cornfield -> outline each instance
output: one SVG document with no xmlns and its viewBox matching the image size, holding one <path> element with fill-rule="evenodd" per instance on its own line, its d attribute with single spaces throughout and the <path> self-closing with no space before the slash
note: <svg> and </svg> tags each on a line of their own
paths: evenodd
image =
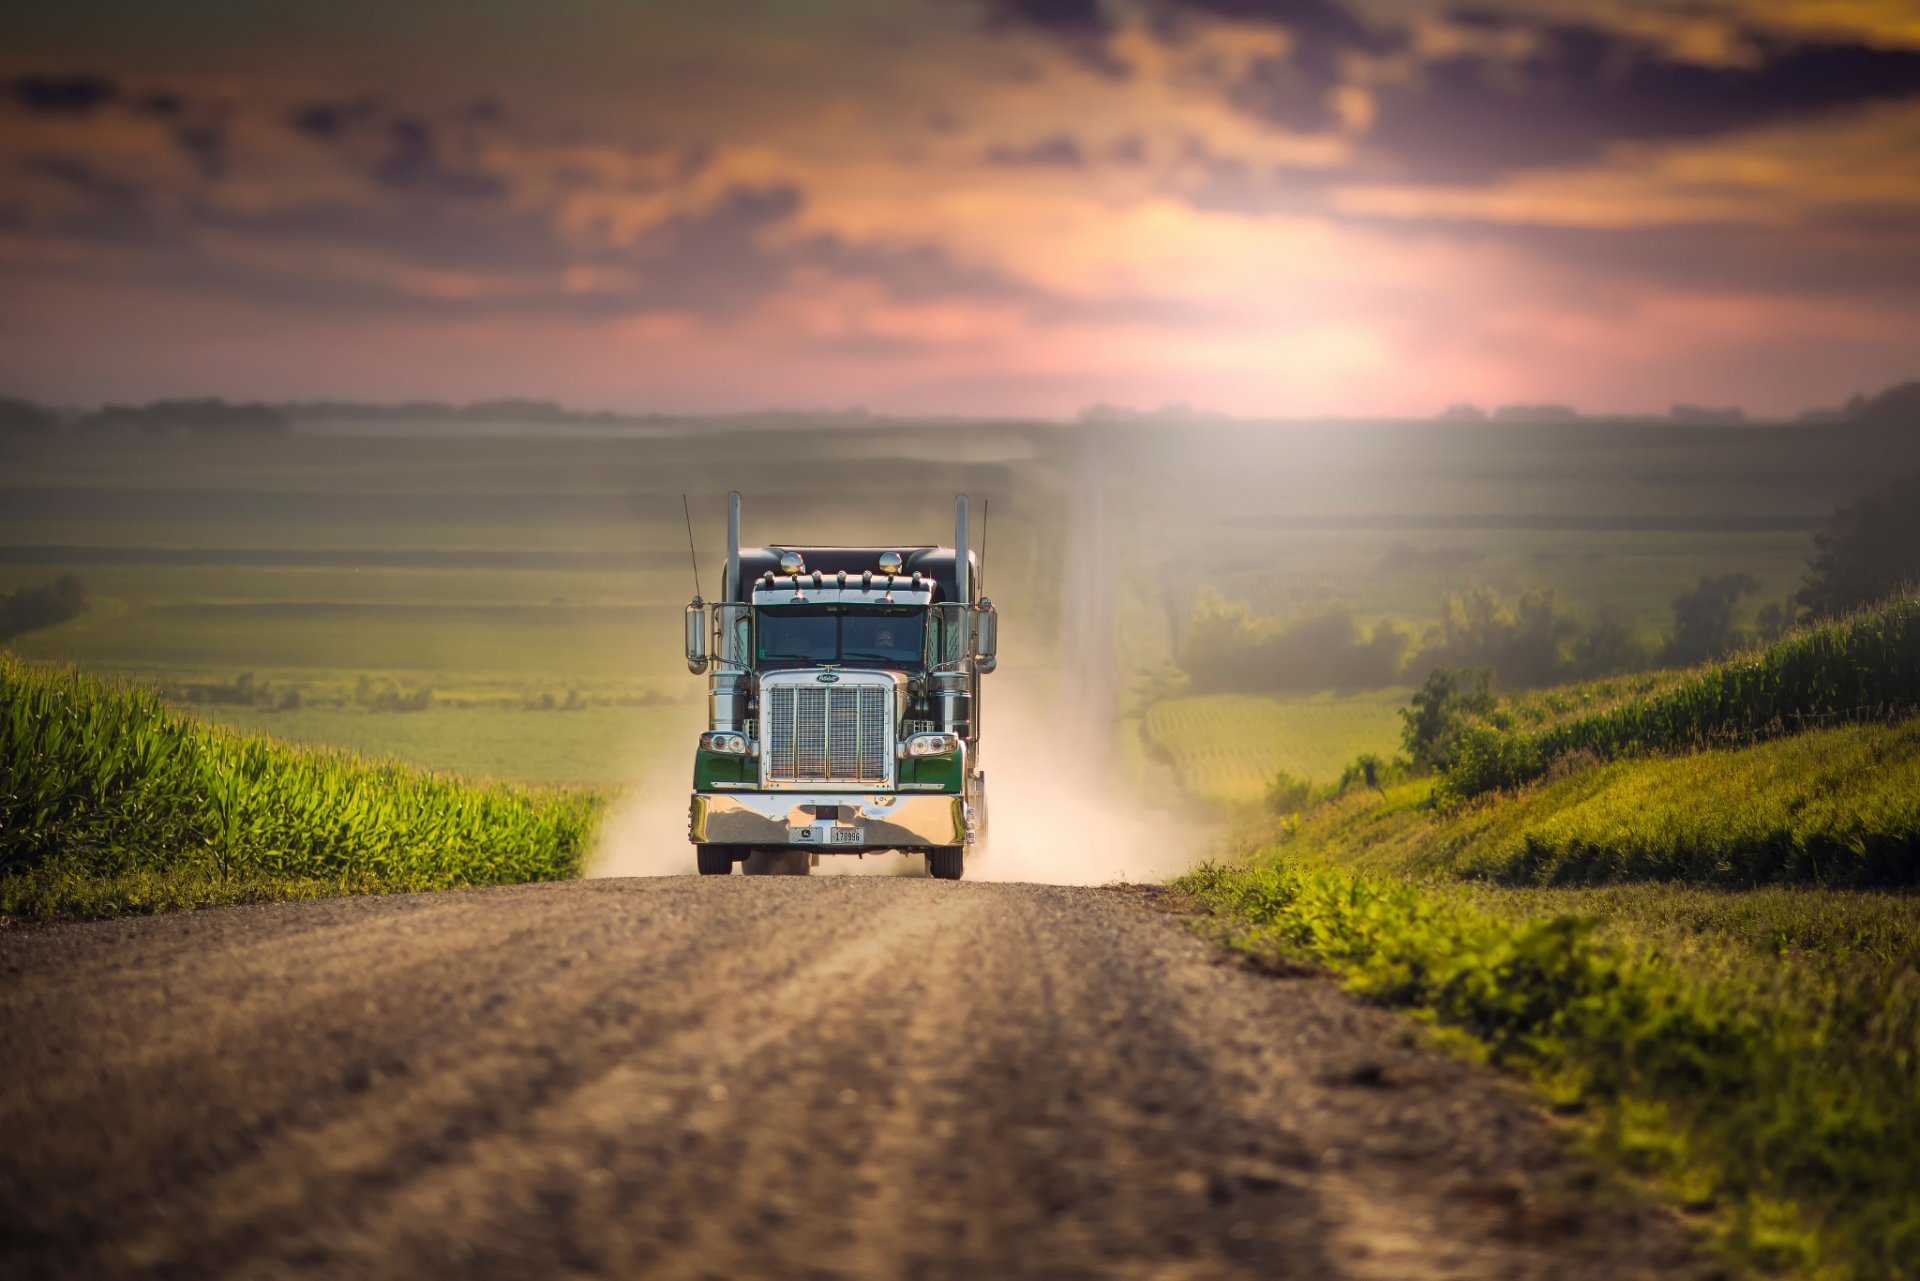
<svg viewBox="0 0 1920 1281">
<path fill-rule="evenodd" d="M 1442 792 L 1459 799 L 1537 779 L 1558 759 L 1579 753 L 1601 758 L 1739 744 L 1824 726 L 1920 713 L 1920 599 L 1907 598 L 1793 636 L 1755 654 L 1706 668 L 1668 689 L 1553 725 L 1534 733 L 1483 725 L 1471 727 L 1462 740 L 1458 761 L 1441 780 Z"/>
<path fill-rule="evenodd" d="M 36 669 L 0 653 L 0 877 L 16 876 L 56 864 L 90 876 L 191 867 L 211 874 L 303 878 L 341 883 L 399 882 L 423 888 L 564 878 L 576 874 L 590 829 L 595 801 L 584 795 L 474 785 L 344 753 L 297 749 L 197 723 L 171 710 L 150 692 L 64 670 Z"/>
</svg>

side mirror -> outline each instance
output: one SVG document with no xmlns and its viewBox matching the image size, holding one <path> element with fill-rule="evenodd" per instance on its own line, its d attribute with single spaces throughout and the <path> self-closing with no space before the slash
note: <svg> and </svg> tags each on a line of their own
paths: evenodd
<svg viewBox="0 0 1920 1281">
<path fill-rule="evenodd" d="M 983 597 L 975 607 L 975 653 L 978 669 L 983 674 L 993 672 L 997 666 L 997 611 L 990 600 Z"/>
<path fill-rule="evenodd" d="M 705 604 L 698 596 L 686 607 L 685 620 L 685 655 L 689 671 L 698 674 L 705 672 L 708 666 L 708 633 Z"/>
</svg>

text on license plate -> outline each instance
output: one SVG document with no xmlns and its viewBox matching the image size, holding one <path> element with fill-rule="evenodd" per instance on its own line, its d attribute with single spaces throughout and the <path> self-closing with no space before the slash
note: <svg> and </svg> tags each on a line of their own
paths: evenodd
<svg viewBox="0 0 1920 1281">
<path fill-rule="evenodd" d="M 864 844 L 864 828 L 847 827 L 825 824 L 808 825 L 790 828 L 790 841 L 796 844 L 859 845 Z"/>
</svg>

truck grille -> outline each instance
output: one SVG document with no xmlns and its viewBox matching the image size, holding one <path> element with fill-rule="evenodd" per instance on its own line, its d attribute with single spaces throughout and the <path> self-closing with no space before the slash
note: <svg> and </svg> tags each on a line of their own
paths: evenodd
<svg viewBox="0 0 1920 1281">
<path fill-rule="evenodd" d="M 892 689 L 876 685 L 849 685 L 836 687 L 780 685 L 763 690 L 763 749 L 769 782 L 832 782 L 858 784 L 886 784 L 892 755 Z"/>
</svg>

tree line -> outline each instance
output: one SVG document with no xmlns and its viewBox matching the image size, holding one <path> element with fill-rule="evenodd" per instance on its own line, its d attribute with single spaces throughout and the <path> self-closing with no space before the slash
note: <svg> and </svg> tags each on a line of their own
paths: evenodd
<svg viewBox="0 0 1920 1281">
<path fill-rule="evenodd" d="M 21 399 L 0 397 L 0 437 L 33 435 L 68 430 L 155 434 L 177 433 L 255 435 L 286 433 L 290 425 L 286 413 L 274 406 L 257 403 L 232 403 L 213 398 L 160 400 L 137 406 L 110 405 L 93 411 L 60 410 Z"/>
<path fill-rule="evenodd" d="M 1348 608 L 1330 607 L 1290 619 L 1257 618 L 1248 606 L 1206 591 L 1184 631 L 1176 656 L 1193 693 L 1364 689 L 1422 680 L 1437 669 L 1483 670 L 1508 689 L 1538 687 L 1664 666 L 1686 666 L 1720 656 L 1746 645 L 1777 640 L 1797 625 L 1830 619 L 1887 598 L 1920 581 L 1920 479 L 1917 473 L 1838 509 L 1816 537 L 1803 586 L 1789 599 L 1762 603 L 1749 627 L 1737 622 L 1744 603 L 1761 589 L 1757 578 L 1740 572 L 1704 576 L 1670 602 L 1671 626 L 1657 641 L 1613 620 L 1590 621 L 1545 589 L 1509 597 L 1484 586 L 1445 596 L 1439 618 L 1420 632 L 1398 621 L 1361 622 Z"/>
<path fill-rule="evenodd" d="M 88 593 L 83 582 L 70 572 L 47 584 L 16 589 L 0 595 L 0 644 L 27 632 L 57 625 L 77 617 L 87 609 Z"/>
</svg>

